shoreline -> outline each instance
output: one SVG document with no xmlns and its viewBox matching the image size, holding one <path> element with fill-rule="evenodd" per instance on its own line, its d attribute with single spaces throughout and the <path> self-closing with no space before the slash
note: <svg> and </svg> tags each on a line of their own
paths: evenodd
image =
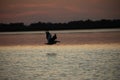
<svg viewBox="0 0 120 80">
<path fill-rule="evenodd" d="M 86 33 L 89 32 L 87 33 L 92 32 L 120 32 L 120 28 L 114 28 L 116 29 L 112 28 L 114 29 L 90 29 L 76 30 L 56 30 L 54 31 L 50 30 L 51 33 Z M 44 34 L 46 32 L 44 31 L 19 31 L 15 32 L 0 32 L 0 35 L 4 35 L 2 34 L 8 35 L 13 34 L 11 35 L 15 34 L 17 35 L 20 34 L 18 35 L 23 34 Z"/>
</svg>

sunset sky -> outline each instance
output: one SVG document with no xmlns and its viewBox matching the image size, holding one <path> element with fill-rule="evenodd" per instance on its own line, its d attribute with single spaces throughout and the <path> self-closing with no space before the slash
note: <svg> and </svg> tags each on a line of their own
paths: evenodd
<svg viewBox="0 0 120 80">
<path fill-rule="evenodd" d="M 120 0 L 0 0 L 0 23 L 5 23 L 24 22 L 25 24 L 29 24 L 35 22 L 40 22 L 38 21 L 45 22 L 66 22 L 75 20 L 79 20 L 94 19 L 92 20 L 101 19 L 120 19 Z"/>
</svg>

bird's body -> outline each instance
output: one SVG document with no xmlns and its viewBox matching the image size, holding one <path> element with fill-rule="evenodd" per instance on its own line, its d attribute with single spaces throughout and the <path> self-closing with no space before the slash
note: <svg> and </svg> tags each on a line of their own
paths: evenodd
<svg viewBox="0 0 120 80">
<path fill-rule="evenodd" d="M 46 35 L 46 37 L 48 44 L 53 44 L 57 41 L 55 41 L 57 38 L 56 34 L 53 35 L 53 38 L 52 36 L 47 30 Z"/>
</svg>

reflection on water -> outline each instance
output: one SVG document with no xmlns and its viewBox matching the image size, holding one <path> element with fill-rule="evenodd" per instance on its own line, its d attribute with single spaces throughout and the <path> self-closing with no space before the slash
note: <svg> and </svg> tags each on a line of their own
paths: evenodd
<svg viewBox="0 0 120 80">
<path fill-rule="evenodd" d="M 63 46 L 65 45 L 57 46 L 22 46 L 4 47 L 0 47 L 0 80 L 117 80 L 120 78 L 119 74 L 120 75 L 119 71 L 120 69 L 120 45 L 116 44 L 106 45 L 101 45 L 103 44 L 99 45 L 83 45 Z"/>
<path fill-rule="evenodd" d="M 83 44 L 101 44 L 102 42 L 102 44 L 106 43 L 104 44 L 116 43 L 120 43 L 120 29 L 100 29 L 96 30 L 73 30 L 57 31 L 51 31 L 52 34 L 57 33 L 57 38 L 58 36 L 57 40 L 61 42 L 56 44 L 61 44 L 59 45 L 63 44 L 67 45 L 69 44 L 70 46 L 70 44 L 74 45 L 74 44 L 78 45 Z M 40 32 L 6 32 L 0 33 L 0 46 L 9 46 L 24 45 L 45 45 L 45 44 L 47 41 L 45 36 L 45 32 L 44 32 L 38 31 Z"/>
</svg>

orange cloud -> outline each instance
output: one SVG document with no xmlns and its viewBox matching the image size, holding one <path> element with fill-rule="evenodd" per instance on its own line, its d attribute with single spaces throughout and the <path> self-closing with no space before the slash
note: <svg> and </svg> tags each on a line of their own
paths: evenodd
<svg viewBox="0 0 120 80">
<path fill-rule="evenodd" d="M 119 6 L 120 0 L 22 0 L 19 1 L 17 0 L 8 1 L 4 0 L 1 1 L 0 2 L 0 21 L 4 20 L 5 21 L 11 21 L 11 19 L 14 20 L 19 20 L 20 18 L 24 21 L 26 18 L 27 17 L 37 17 L 36 21 L 37 20 L 42 21 L 40 20 L 53 21 L 63 21 L 68 20 L 66 21 L 73 20 L 85 19 L 92 18 L 90 19 L 99 18 L 97 19 L 104 18 L 110 18 L 108 17 L 116 18 L 120 18 L 120 9 L 119 11 L 120 4 Z M 31 20 L 32 22 L 32 19 Z"/>
<path fill-rule="evenodd" d="M 41 11 L 27 11 L 29 12 L 24 12 L 16 14 L 17 13 L 13 13 L 9 14 L 10 13 L 6 14 L 8 13 L 4 14 L 0 14 L 0 18 L 4 19 L 5 18 L 11 18 L 20 17 L 33 15 L 40 15 L 48 13 L 44 11 L 45 12 Z"/>
<path fill-rule="evenodd" d="M 55 3 L 39 3 L 35 4 L 33 3 L 30 3 L 26 4 L 15 4 L 7 6 L 11 9 L 13 9 L 22 8 L 20 9 L 25 8 L 47 8 L 45 7 L 49 8 L 57 6 Z"/>
</svg>

